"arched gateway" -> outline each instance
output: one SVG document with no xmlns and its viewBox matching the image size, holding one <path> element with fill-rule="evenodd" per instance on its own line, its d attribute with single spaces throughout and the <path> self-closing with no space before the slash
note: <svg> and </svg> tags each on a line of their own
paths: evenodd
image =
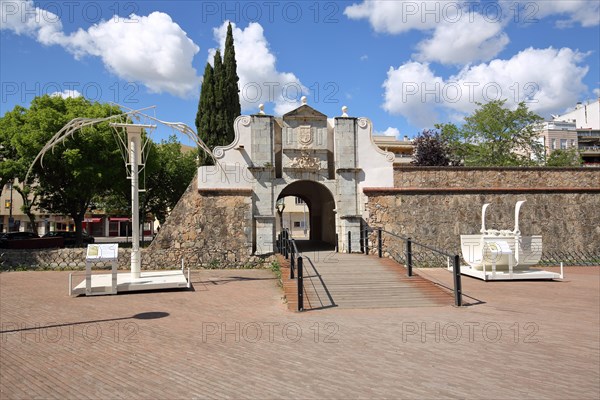
<svg viewBox="0 0 600 400">
<path fill-rule="evenodd" d="M 393 154 L 384 152 L 372 142 L 372 123 L 367 119 L 344 116 L 331 119 L 306 104 L 303 98 L 303 105 L 279 118 L 260 113 L 254 115 L 238 117 L 234 123 L 236 136 L 229 146 L 215 148 L 213 152 L 220 165 L 199 167 L 198 186 L 199 191 L 212 190 L 250 191 L 251 195 L 252 228 L 246 231 L 247 243 L 252 243 L 252 251 L 257 255 L 273 253 L 276 235 L 276 200 L 291 195 L 302 198 L 310 208 L 311 239 L 334 243 L 338 234 L 339 248 L 345 251 L 348 231 L 352 233 L 352 248 L 358 250 L 361 224 L 364 217 L 366 200 L 362 189 L 366 187 L 393 188 Z"/>
</svg>

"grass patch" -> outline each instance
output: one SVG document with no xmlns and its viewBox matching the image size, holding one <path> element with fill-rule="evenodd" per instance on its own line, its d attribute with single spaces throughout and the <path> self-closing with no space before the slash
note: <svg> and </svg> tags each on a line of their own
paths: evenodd
<svg viewBox="0 0 600 400">
<path fill-rule="evenodd" d="M 282 286 L 282 279 L 281 266 L 277 260 L 271 262 L 270 267 L 271 270 L 275 275 L 278 280 L 280 286 Z"/>
</svg>

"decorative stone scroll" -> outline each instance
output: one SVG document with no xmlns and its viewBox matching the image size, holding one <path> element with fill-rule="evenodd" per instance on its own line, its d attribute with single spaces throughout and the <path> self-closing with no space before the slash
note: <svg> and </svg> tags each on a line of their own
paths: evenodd
<svg viewBox="0 0 600 400">
<path fill-rule="evenodd" d="M 307 152 L 302 152 L 300 157 L 296 157 L 292 159 L 289 166 L 292 168 L 296 168 L 306 170 L 320 170 L 321 166 L 320 163 L 320 159 L 317 157 L 310 157 Z"/>
</svg>

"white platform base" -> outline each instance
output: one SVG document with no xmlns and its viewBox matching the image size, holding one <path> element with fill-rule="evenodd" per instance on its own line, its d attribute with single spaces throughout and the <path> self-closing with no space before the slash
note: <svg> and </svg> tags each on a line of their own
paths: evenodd
<svg viewBox="0 0 600 400">
<path fill-rule="evenodd" d="M 116 292 L 143 291 L 165 289 L 190 288 L 189 275 L 189 269 L 187 279 L 183 270 L 170 270 L 162 271 L 142 271 L 140 279 L 133 279 L 130 272 L 116 274 L 117 279 L 116 286 Z M 116 294 L 112 292 L 112 274 L 93 274 L 91 277 L 91 295 Z M 86 279 L 73 288 L 69 287 L 69 294 L 72 295 L 86 294 Z"/>
<path fill-rule="evenodd" d="M 562 279 L 561 274 L 537 269 L 530 269 L 523 271 L 513 271 L 512 275 L 508 272 L 498 271 L 494 274 L 491 270 L 481 271 L 469 266 L 461 266 L 461 274 L 487 281 L 502 280 L 532 280 L 555 279 Z"/>
</svg>

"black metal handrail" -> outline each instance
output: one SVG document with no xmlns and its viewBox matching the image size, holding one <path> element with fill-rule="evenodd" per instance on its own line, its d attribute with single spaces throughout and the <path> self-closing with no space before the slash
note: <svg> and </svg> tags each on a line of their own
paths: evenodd
<svg viewBox="0 0 600 400">
<path fill-rule="evenodd" d="M 452 269 L 454 281 L 454 294 L 456 306 L 462 306 L 462 289 L 460 267 L 460 256 L 425 244 L 414 241 L 412 238 L 404 236 L 379 228 L 374 229 L 366 226 L 361 233 L 361 238 L 365 242 L 360 244 L 365 254 L 369 255 L 369 234 L 377 230 L 377 253 L 379 258 L 383 257 L 383 233 L 401 240 L 405 242 L 405 257 L 407 274 L 410 278 L 413 274 L 413 245 L 422 247 L 428 250 L 451 259 L 453 268 Z"/>
<path fill-rule="evenodd" d="M 289 229 L 285 228 L 278 236 L 277 241 L 277 249 L 285 258 L 290 260 L 290 279 L 294 279 L 294 270 L 296 270 L 297 290 L 298 293 L 297 306 L 298 311 L 303 311 L 304 309 L 303 305 L 304 301 L 303 270 L 303 258 L 298 250 L 295 240 L 291 236 Z"/>
</svg>

